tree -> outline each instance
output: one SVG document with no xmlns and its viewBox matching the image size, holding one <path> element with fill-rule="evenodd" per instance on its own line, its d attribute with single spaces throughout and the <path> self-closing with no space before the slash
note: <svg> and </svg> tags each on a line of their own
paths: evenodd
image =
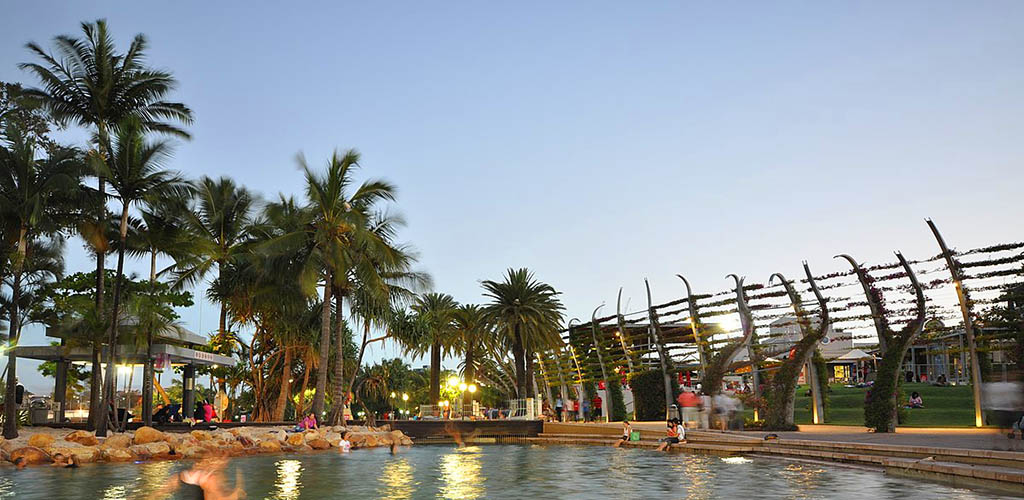
<svg viewBox="0 0 1024 500">
<path fill-rule="evenodd" d="M 191 110 L 183 104 L 164 100 L 178 84 L 169 72 L 154 70 L 144 64 L 148 42 L 142 34 L 136 34 L 125 53 L 118 53 L 104 19 L 91 23 L 81 23 L 82 39 L 63 34 L 54 38 L 55 55 L 48 52 L 34 42 L 26 46 L 42 62 L 19 64 L 20 68 L 34 74 L 41 83 L 41 87 L 26 89 L 23 95 L 36 101 L 61 125 L 75 124 L 94 130 L 94 148 L 89 153 L 93 165 L 100 164 L 111 156 L 111 128 L 129 117 L 137 117 L 143 129 L 188 138 L 188 133 L 173 123 L 188 125 L 194 120 Z M 106 232 L 105 178 L 97 171 L 98 184 L 94 206 L 96 213 L 95 223 L 86 225 L 88 234 L 83 234 L 96 250 L 97 278 L 95 299 L 97 309 L 103 310 L 106 246 L 96 240 Z M 90 421 L 95 413 L 102 417 L 107 413 L 91 407 Z M 101 426 L 98 430 L 102 437 L 107 431 Z"/>
<path fill-rule="evenodd" d="M 465 384 L 474 384 L 476 380 L 476 375 L 482 360 L 486 354 L 495 348 L 495 338 L 493 326 L 487 321 L 487 316 L 484 309 L 480 306 L 475 304 L 464 304 L 459 306 L 454 316 L 454 324 L 456 337 L 455 350 L 465 355 L 462 365 Z"/>
<path fill-rule="evenodd" d="M 81 164 L 75 151 L 68 149 L 60 149 L 44 159 L 37 159 L 36 143 L 16 126 L 9 126 L 6 134 L 7 142 L 0 150 L 0 208 L 5 224 L 16 236 L 4 240 L 14 239 L 16 250 L 11 258 L 11 274 L 15 276 L 12 289 L 11 331 L 9 336 L 7 382 L 4 411 L 4 438 L 11 439 L 17 437 L 15 397 L 16 375 L 16 355 L 13 349 L 17 344 L 20 336 L 20 321 L 18 317 L 21 288 L 18 278 L 27 268 L 30 246 L 38 236 L 58 231 L 63 221 L 57 211 L 66 206 L 77 187 L 81 172 Z"/>
<path fill-rule="evenodd" d="M 112 148 L 110 157 L 104 162 L 96 162 L 96 169 L 109 183 L 121 205 L 116 274 L 110 324 L 108 366 L 116 366 L 117 356 L 117 326 L 120 312 L 120 291 L 123 284 L 123 274 L 124 258 L 126 253 L 130 208 L 146 198 L 155 199 L 161 198 L 186 199 L 190 196 L 189 187 L 179 175 L 163 169 L 163 163 L 170 155 L 170 145 L 164 141 L 146 142 L 141 121 L 134 117 L 129 117 L 116 125 L 116 140 Z M 105 405 L 111 405 L 114 397 L 114 370 L 107 370 L 105 385 Z M 115 415 L 115 427 L 120 427 Z"/>
<path fill-rule="evenodd" d="M 530 393 L 530 380 L 527 375 L 532 372 L 532 352 L 543 348 L 559 346 L 561 342 L 558 332 L 564 308 L 558 298 L 559 292 L 549 285 L 535 279 L 534 274 L 525 267 L 517 270 L 509 268 L 502 282 L 483 280 L 484 296 L 492 300 L 484 307 L 488 320 L 495 324 L 504 343 L 512 351 L 516 376 L 516 388 L 520 398 Z"/>
<path fill-rule="evenodd" d="M 436 404 L 440 399 L 440 377 L 441 365 L 444 355 L 450 351 L 455 342 L 455 320 L 458 304 L 453 297 L 447 294 L 433 292 L 423 294 L 413 306 L 413 310 L 420 316 L 423 323 L 425 335 L 421 339 L 419 345 L 414 346 L 413 352 L 419 355 L 429 352 L 430 358 L 430 373 L 428 397 L 432 404 Z"/>
</svg>

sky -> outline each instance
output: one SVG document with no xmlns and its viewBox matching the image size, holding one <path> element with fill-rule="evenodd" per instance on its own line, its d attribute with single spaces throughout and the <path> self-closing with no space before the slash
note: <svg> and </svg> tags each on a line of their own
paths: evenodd
<svg viewBox="0 0 1024 500">
<path fill-rule="evenodd" d="M 675 273 L 685 273 L 697 291 L 728 288 L 728 272 L 761 282 L 778 270 L 795 276 L 806 259 L 817 274 L 846 268 L 831 256 L 844 251 L 865 262 L 889 261 L 897 248 L 913 259 L 938 252 L 923 218 L 935 219 L 951 246 L 965 248 L 1020 239 L 1024 114 L 1023 3 L 1014 1 L 790 2 L 297 2 L 112 2 L 40 2 L 8 5 L 0 25 L 0 80 L 38 83 L 16 65 L 33 59 L 23 45 L 32 40 L 48 48 L 55 34 L 79 34 L 79 23 L 106 17 L 122 50 L 136 32 L 149 37 L 149 65 L 172 71 L 180 84 L 172 97 L 194 109 L 193 140 L 179 143 L 169 166 L 191 177 L 229 175 L 268 200 L 282 193 L 303 197 L 303 180 L 294 158 L 300 151 L 313 166 L 323 166 L 333 149 L 357 148 L 363 155 L 362 176 L 387 178 L 400 188 L 395 209 L 409 221 L 400 236 L 420 251 L 419 267 L 433 274 L 435 288 L 463 302 L 482 302 L 480 280 L 498 279 L 508 267 L 528 267 L 561 292 L 568 318 L 585 318 L 603 301 L 611 313 L 619 286 L 632 311 L 645 305 L 643 279 L 650 279 L 655 302 L 671 300 L 683 293 Z M 180 313 L 191 330 L 207 334 L 216 328 L 216 305 L 205 302 Z M 53 386 L 24 361 L 18 368 L 28 389 L 48 394 Z M 74 240 L 68 246 L 67 272 L 86 271 L 94 264 Z M 46 343 L 39 327 L 30 327 L 22 344 Z M 81 144 L 87 135 L 75 128 L 57 136 Z M 390 346 L 370 352 L 369 361 L 399 354 Z M 131 260 L 125 268 L 146 275 L 145 263 Z"/>
</svg>

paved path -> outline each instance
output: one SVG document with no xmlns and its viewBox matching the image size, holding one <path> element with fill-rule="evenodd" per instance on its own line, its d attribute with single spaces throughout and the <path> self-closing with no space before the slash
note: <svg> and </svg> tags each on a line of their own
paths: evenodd
<svg viewBox="0 0 1024 500">
<path fill-rule="evenodd" d="M 899 445 L 924 446 L 1011 451 L 1024 451 L 1024 441 L 1019 439 L 1010 440 L 1001 432 L 995 429 L 985 428 L 899 428 L 895 434 L 879 433 L 869 433 L 864 427 L 817 425 L 801 425 L 799 431 L 791 432 L 776 432 L 781 438 L 831 441 L 836 442 L 871 443 Z M 633 427 L 639 430 L 664 432 L 665 422 L 657 422 L 632 422 Z M 621 424 L 617 423 L 603 424 L 589 423 L 587 424 L 573 424 L 582 427 L 591 427 L 595 426 L 621 428 Z M 746 431 L 735 434 L 763 437 L 768 432 L 760 431 Z"/>
</svg>

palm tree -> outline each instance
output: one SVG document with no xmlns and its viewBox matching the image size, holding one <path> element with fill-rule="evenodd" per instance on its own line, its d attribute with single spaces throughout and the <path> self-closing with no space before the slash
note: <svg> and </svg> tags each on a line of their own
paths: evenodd
<svg viewBox="0 0 1024 500">
<path fill-rule="evenodd" d="M 466 384 L 474 384 L 476 380 L 476 375 L 486 353 L 490 352 L 495 346 L 495 337 L 492 325 L 488 322 L 485 310 L 481 306 L 474 304 L 462 304 L 455 313 L 456 350 L 464 354 L 463 371 L 463 377 Z"/>
<path fill-rule="evenodd" d="M 443 356 L 449 351 L 455 343 L 455 316 L 458 309 L 458 303 L 448 294 L 432 292 L 423 294 L 411 308 L 421 316 L 424 325 L 426 334 L 418 346 L 413 346 L 412 352 L 420 355 L 430 351 L 430 368 L 429 397 L 432 404 L 436 404 L 440 396 L 440 372 Z"/>
<path fill-rule="evenodd" d="M 301 245 L 311 244 L 314 250 L 308 262 L 317 267 L 324 281 L 319 364 L 322 369 L 318 370 L 312 411 L 317 415 L 323 415 L 328 378 L 327 369 L 330 353 L 332 294 L 336 288 L 335 277 L 345 276 L 350 267 L 346 265 L 346 252 L 357 240 L 358 229 L 366 227 L 368 216 L 379 202 L 394 200 L 395 188 L 389 183 L 379 180 L 370 180 L 363 183 L 349 195 L 349 189 L 354 183 L 352 177 L 359 164 L 359 154 L 353 150 L 348 150 L 342 155 L 335 151 L 328 162 L 325 174 L 321 175 L 312 170 L 300 154 L 297 161 L 306 178 L 306 193 L 312 218 L 311 222 L 304 231 L 285 236 L 281 241 Z M 339 327 L 342 320 L 341 300 L 337 299 L 334 308 Z M 343 362 L 343 341 L 336 344 L 338 362 Z M 334 401 L 335 406 L 344 403 L 341 401 Z M 339 377 L 335 384 L 342 384 Z"/>
<path fill-rule="evenodd" d="M 142 34 L 136 34 L 126 53 L 118 53 L 104 19 L 92 23 L 81 23 L 83 38 L 61 35 L 54 38 L 56 55 L 47 52 L 36 43 L 27 43 L 27 48 L 40 59 L 42 63 L 21 63 L 19 67 L 32 73 L 42 82 L 42 87 L 25 89 L 24 96 L 39 102 L 59 124 L 66 125 L 72 123 L 95 130 L 95 148 L 90 156 L 101 161 L 111 156 L 111 131 L 117 123 L 131 117 L 137 118 L 143 130 L 160 132 L 187 138 L 189 133 L 170 122 L 190 125 L 193 119 L 191 110 L 184 104 L 166 101 L 165 97 L 178 85 L 170 73 L 149 68 L 144 64 L 148 42 Z M 97 257 L 97 307 L 102 310 L 103 256 L 101 252 Z M 98 174 L 98 196 L 105 199 L 105 178 Z M 98 222 L 102 227 L 105 211 L 101 202 L 98 208 Z"/>
<path fill-rule="evenodd" d="M 176 199 L 186 199 L 189 194 L 189 186 L 179 175 L 162 169 L 164 161 L 170 156 L 170 145 L 164 141 L 146 142 L 141 121 L 131 116 L 116 126 L 116 141 L 107 162 L 97 162 L 95 167 L 100 174 L 109 181 L 121 206 L 116 273 L 109 334 L 108 366 L 116 366 L 118 328 L 114 328 L 120 315 L 121 290 L 123 285 L 123 270 L 129 224 L 129 211 L 132 205 L 142 202 L 147 197 L 154 199 L 161 197 Z M 114 370 L 107 369 L 105 384 L 106 390 L 105 404 L 112 404 L 114 395 Z M 101 414 L 99 425 L 100 430 L 104 428 L 104 418 Z"/>
<path fill-rule="evenodd" d="M 11 274 L 17 275 L 25 271 L 29 245 L 40 235 L 55 232 L 63 221 L 55 211 L 66 207 L 66 201 L 78 186 L 82 170 L 77 154 L 72 150 L 61 149 L 42 160 L 36 158 L 35 142 L 16 127 L 9 127 L 5 135 L 8 139 L 7 145 L 0 147 L 0 209 L 16 231 L 16 250 L 12 258 Z M 4 411 L 4 437 L 11 440 L 17 436 L 15 397 L 16 375 L 16 354 L 12 348 L 17 345 L 20 334 L 17 306 L 13 307 L 9 339 L 7 381 Z M 21 288 L 16 282 L 12 290 L 12 304 L 19 304 Z"/>
<path fill-rule="evenodd" d="M 483 281 L 484 295 L 492 300 L 485 308 L 489 320 L 498 326 L 499 333 L 511 350 L 514 358 L 517 389 L 520 399 L 531 393 L 533 352 L 542 348 L 558 346 L 561 341 L 557 333 L 562 319 L 563 306 L 558 298 L 559 292 L 549 285 L 536 280 L 532 272 L 525 268 L 516 270 L 509 268 L 503 282 L 487 280 Z"/>
<path fill-rule="evenodd" d="M 132 256 L 150 258 L 150 282 L 151 292 L 155 289 L 158 277 L 157 264 L 158 256 L 165 255 L 174 258 L 182 258 L 187 250 L 187 241 L 182 226 L 177 222 L 184 209 L 180 206 L 188 200 L 172 199 L 165 197 L 147 201 L 147 207 L 141 210 L 141 218 L 132 221 L 126 249 Z M 152 425 L 153 380 L 154 376 L 153 355 L 153 330 L 146 333 L 147 356 L 144 364 L 142 405 L 143 421 L 145 425 Z"/>
<path fill-rule="evenodd" d="M 66 35 L 57 36 L 54 40 L 56 55 L 47 52 L 36 43 L 28 43 L 27 48 L 40 59 L 42 63 L 22 63 L 18 67 L 35 75 L 41 82 L 41 88 L 26 88 L 23 95 L 40 103 L 60 125 L 76 124 L 94 130 L 94 148 L 89 155 L 97 165 L 111 156 L 110 132 L 114 125 L 130 117 L 138 118 L 143 129 L 188 138 L 188 133 L 173 123 L 191 125 L 193 118 L 192 111 L 183 104 L 164 100 L 178 84 L 169 72 L 155 70 L 145 65 L 147 41 L 143 34 L 136 34 L 125 53 L 118 53 L 105 20 L 82 24 L 83 38 Z M 106 231 L 105 178 L 97 172 L 98 185 L 95 199 L 96 223 L 83 225 L 87 234 L 82 234 L 96 250 L 96 309 L 103 311 L 106 245 L 100 238 Z M 90 424 L 95 424 L 95 415 L 97 407 L 90 409 Z"/>
</svg>

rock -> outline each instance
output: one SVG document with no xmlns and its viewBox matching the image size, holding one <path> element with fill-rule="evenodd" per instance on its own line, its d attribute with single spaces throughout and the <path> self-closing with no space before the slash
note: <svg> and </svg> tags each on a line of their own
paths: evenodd
<svg viewBox="0 0 1024 500">
<path fill-rule="evenodd" d="M 413 444 L 413 442 L 411 438 L 403 435 L 400 440 L 400 444 L 404 446 L 409 446 Z"/>
<path fill-rule="evenodd" d="M 198 458 L 202 458 L 208 454 L 208 450 L 198 445 L 186 443 L 182 447 L 175 449 L 175 454 L 187 459 Z"/>
<path fill-rule="evenodd" d="M 10 454 L 10 461 L 14 462 L 16 459 L 24 457 L 28 465 L 43 464 L 48 464 L 52 462 L 51 456 L 43 450 L 34 446 L 27 446 L 13 450 Z"/>
<path fill-rule="evenodd" d="M 103 448 L 108 448 L 125 449 L 132 445 L 132 438 L 127 434 L 115 434 L 104 439 L 100 446 Z"/>
<path fill-rule="evenodd" d="M 281 447 L 280 442 L 276 440 L 265 440 L 260 442 L 259 447 L 260 450 L 266 452 L 281 452 Z"/>
<path fill-rule="evenodd" d="M 304 444 L 305 440 L 303 434 L 296 433 L 288 436 L 286 442 L 291 446 L 299 446 Z"/>
<path fill-rule="evenodd" d="M 350 435 L 350 441 L 352 445 L 358 447 L 362 447 L 366 446 L 367 434 L 358 434 L 354 433 Z"/>
<path fill-rule="evenodd" d="M 331 446 L 338 447 L 342 438 L 342 434 L 331 431 L 326 433 L 324 438 Z"/>
<path fill-rule="evenodd" d="M 40 449 L 49 447 L 53 445 L 56 439 L 53 435 L 43 433 L 39 433 L 31 436 L 28 440 L 28 446 L 33 447 L 40 448 Z"/>
<path fill-rule="evenodd" d="M 89 463 L 97 461 L 102 457 L 99 448 L 90 446 L 78 446 L 76 447 L 52 447 L 46 450 L 52 457 L 57 455 L 58 453 L 68 457 L 73 455 L 82 463 Z"/>
<path fill-rule="evenodd" d="M 123 448 L 114 448 L 101 448 L 102 457 L 107 461 L 114 462 L 121 462 L 134 460 L 135 456 L 129 449 Z"/>
<path fill-rule="evenodd" d="M 313 439 L 320 438 L 323 436 L 319 431 L 315 430 L 307 430 L 302 433 L 305 443 Z"/>
<path fill-rule="evenodd" d="M 65 441 L 77 443 L 86 446 L 95 446 L 99 444 L 98 438 L 91 432 L 83 430 L 77 430 L 67 434 L 64 438 Z"/>
<path fill-rule="evenodd" d="M 336 426 L 332 427 L 333 432 L 335 432 L 342 435 L 349 429 L 345 426 L 337 425 L 339 426 Z"/>
<path fill-rule="evenodd" d="M 213 437 L 210 432 L 202 430 L 194 430 L 190 432 L 190 435 L 198 441 L 206 441 L 212 439 Z"/>
<path fill-rule="evenodd" d="M 264 435 L 263 439 L 271 439 L 283 442 L 287 437 L 286 433 L 282 430 L 272 431 L 268 432 Z"/>
<path fill-rule="evenodd" d="M 332 446 L 326 439 L 319 437 L 307 441 L 307 444 L 312 448 L 316 450 L 321 450 L 328 449 Z"/>
<path fill-rule="evenodd" d="M 168 438 L 164 433 L 148 426 L 144 426 L 137 429 L 134 434 L 133 443 L 137 445 L 146 444 L 160 441 L 164 441 Z"/>
<path fill-rule="evenodd" d="M 366 435 L 365 441 L 364 442 L 364 446 L 369 447 L 374 447 L 378 446 L 379 443 L 377 438 L 373 435 Z"/>
<path fill-rule="evenodd" d="M 171 448 L 168 443 L 161 441 L 157 442 L 152 442 L 144 444 L 133 445 L 129 449 L 130 452 L 139 457 L 144 459 L 155 458 L 168 458 L 171 453 Z"/>
</svg>

